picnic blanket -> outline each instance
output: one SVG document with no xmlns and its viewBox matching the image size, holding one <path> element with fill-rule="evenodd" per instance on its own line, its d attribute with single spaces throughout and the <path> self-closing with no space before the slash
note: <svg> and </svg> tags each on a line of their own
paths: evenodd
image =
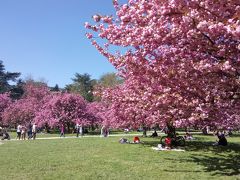
<svg viewBox="0 0 240 180">
<path fill-rule="evenodd" d="M 153 150 L 160 151 L 186 151 L 182 149 L 169 149 L 156 147 L 152 147 Z"/>
</svg>

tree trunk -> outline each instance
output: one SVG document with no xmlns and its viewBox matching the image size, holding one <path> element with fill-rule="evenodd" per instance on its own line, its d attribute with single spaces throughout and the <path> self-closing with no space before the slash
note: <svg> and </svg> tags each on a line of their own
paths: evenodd
<svg viewBox="0 0 240 180">
<path fill-rule="evenodd" d="M 176 137 L 176 133 L 175 126 L 170 122 L 171 123 L 167 123 L 167 127 L 168 131 L 167 129 L 167 135 L 172 138 L 175 137 Z"/>
<path fill-rule="evenodd" d="M 96 129 L 94 125 L 92 123 L 91 127 L 91 131 L 95 131 L 95 129 Z"/>
<path fill-rule="evenodd" d="M 46 133 L 50 133 L 49 127 L 48 124 L 45 124 L 45 131 Z"/>
<path fill-rule="evenodd" d="M 205 135 L 208 135 L 208 132 L 207 127 L 205 127 L 202 129 L 202 133 Z"/>
<path fill-rule="evenodd" d="M 147 137 L 147 128 L 145 127 L 143 127 L 143 137 Z"/>
<path fill-rule="evenodd" d="M 70 133 L 71 133 L 70 130 L 70 123 L 67 123 L 67 132 Z"/>
</svg>

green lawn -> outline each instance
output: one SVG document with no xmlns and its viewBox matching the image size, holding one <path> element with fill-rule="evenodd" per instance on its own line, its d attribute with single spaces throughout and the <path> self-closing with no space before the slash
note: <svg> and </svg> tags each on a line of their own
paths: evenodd
<svg viewBox="0 0 240 180">
<path fill-rule="evenodd" d="M 5 180 L 12 179 L 16 180 L 21 179 L 79 179 L 77 180 L 86 179 L 240 179 L 240 136 L 228 138 L 230 145 L 227 147 L 213 147 L 212 144 L 216 138 L 212 136 L 206 136 L 196 135 L 197 141 L 188 142 L 184 152 L 164 151 L 155 151 L 150 148 L 158 144 L 159 139 L 145 138 L 141 138 L 145 144 L 118 144 L 119 137 L 100 138 L 96 137 L 65 139 L 26 141 L 4 141 L 0 148 L 0 179 Z"/>
</svg>

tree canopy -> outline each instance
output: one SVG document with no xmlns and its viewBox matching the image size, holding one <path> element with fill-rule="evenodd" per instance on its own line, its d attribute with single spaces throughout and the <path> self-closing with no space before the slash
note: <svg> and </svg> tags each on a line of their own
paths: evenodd
<svg viewBox="0 0 240 180">
<path fill-rule="evenodd" d="M 116 10 L 116 17 L 109 15 L 102 15 L 98 14 L 93 16 L 94 24 L 86 23 L 85 27 L 93 31 L 86 34 L 87 37 L 102 55 L 106 56 L 124 78 L 124 84 L 112 90 L 107 90 L 102 94 L 107 102 L 111 102 L 111 110 L 114 114 L 115 124 L 127 125 L 131 124 L 135 125 L 148 124 L 152 125 L 156 123 L 163 124 L 171 121 L 180 126 L 190 126 L 188 125 L 201 126 L 210 125 L 216 127 L 239 127 L 240 116 L 239 112 L 240 106 L 240 16 L 240 5 L 238 1 L 216 1 L 212 0 L 196 1 L 192 0 L 188 1 L 182 0 L 162 1 L 158 0 L 140 1 L 128 0 L 128 3 L 120 5 L 118 1 L 114 0 L 113 5 Z M 126 51 L 113 53 L 109 50 L 111 46 L 117 46 Z M 98 42 L 93 38 L 98 36 L 104 40 Z"/>
<path fill-rule="evenodd" d="M 96 80 L 90 78 L 92 77 L 88 74 L 87 73 L 83 74 L 76 73 L 74 78 L 72 78 L 73 82 L 72 84 L 67 85 L 65 89 L 69 92 L 74 93 L 80 94 L 83 97 L 88 101 L 91 102 L 93 101 L 93 92 L 94 86 L 96 82 Z"/>
<path fill-rule="evenodd" d="M 0 60 L 0 93 L 1 93 L 5 92 L 10 91 L 12 86 L 8 83 L 11 81 L 13 81 L 13 82 L 17 80 L 17 79 L 20 75 L 20 73 L 16 72 L 11 72 L 5 71 L 5 68 L 3 64 L 3 61 Z"/>
</svg>

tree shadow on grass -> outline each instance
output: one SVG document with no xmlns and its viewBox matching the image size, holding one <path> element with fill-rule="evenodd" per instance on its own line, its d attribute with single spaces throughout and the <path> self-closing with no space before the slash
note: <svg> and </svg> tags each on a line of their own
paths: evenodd
<svg viewBox="0 0 240 180">
<path fill-rule="evenodd" d="M 223 154 L 216 156 L 213 157 L 213 156 L 201 154 L 202 155 L 193 156 L 191 157 L 193 162 L 195 162 L 205 167 L 204 171 L 205 170 L 207 172 L 212 172 L 213 175 L 222 175 L 229 176 L 240 175 L 240 166 L 239 162 L 240 156 L 239 154 Z"/>
<path fill-rule="evenodd" d="M 186 146 L 185 149 L 187 151 L 195 151 L 193 152 L 200 151 L 208 152 L 210 151 L 215 153 L 228 152 L 240 152 L 240 144 L 233 143 L 229 143 L 228 146 L 216 146 L 212 145 L 216 142 L 210 141 L 188 141 Z"/>
<path fill-rule="evenodd" d="M 142 143 L 143 146 L 148 147 L 156 147 L 159 143 L 160 145 L 160 138 L 155 138 L 152 140 L 148 140 L 144 139 L 144 141 Z"/>
<path fill-rule="evenodd" d="M 190 142 L 187 147 L 186 145 L 185 151 L 196 152 L 205 152 L 207 153 L 202 153 L 191 155 L 191 161 L 201 165 L 205 167 L 205 171 L 208 172 L 212 172 L 214 176 L 215 175 L 224 175 L 229 176 L 240 175 L 240 162 L 239 164 L 240 156 L 240 144 L 233 143 L 229 143 L 229 145 L 224 147 L 222 146 L 212 146 L 213 142 L 202 142 L 197 141 L 193 142 Z"/>
<path fill-rule="evenodd" d="M 200 165 L 204 167 L 204 171 L 213 173 L 211 174 L 214 175 L 235 176 L 240 175 L 240 144 L 233 143 L 229 143 L 229 145 L 225 147 L 221 146 L 213 146 L 214 142 L 210 141 L 202 141 L 202 138 L 201 140 L 189 141 L 187 142 L 185 147 L 183 148 L 188 152 L 190 152 L 190 158 L 182 158 L 178 160 L 182 163 L 191 162 L 193 162 Z M 148 141 L 144 141 L 143 146 L 151 147 L 155 147 L 160 143 L 159 139 L 155 139 L 157 140 Z M 167 157 L 166 160 L 169 160 L 176 161 L 176 159 L 171 159 L 171 157 Z"/>
</svg>

